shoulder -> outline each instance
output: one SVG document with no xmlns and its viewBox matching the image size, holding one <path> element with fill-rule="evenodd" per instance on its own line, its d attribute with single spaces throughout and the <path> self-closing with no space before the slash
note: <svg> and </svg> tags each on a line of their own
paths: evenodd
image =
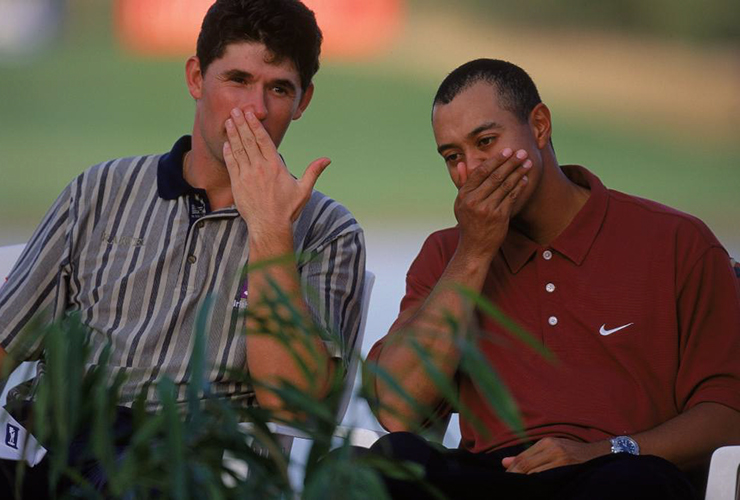
<svg viewBox="0 0 740 500">
<path fill-rule="evenodd" d="M 459 231 L 458 227 L 452 227 L 432 232 L 424 242 L 419 253 L 413 262 L 409 270 L 409 274 L 414 274 L 415 272 L 426 271 L 444 270 L 457 248 L 459 237 Z"/>
<path fill-rule="evenodd" d="M 694 250 L 701 251 L 713 247 L 721 247 L 720 243 L 706 224 L 697 217 L 654 201 L 613 190 L 609 190 L 610 195 L 609 210 L 610 217 L 620 222 L 631 231 L 641 233 L 654 239 L 666 242 L 673 242 L 676 246 L 686 248 L 695 247 Z"/>
<path fill-rule="evenodd" d="M 425 241 L 420 252 L 420 255 L 427 253 L 437 254 L 441 257 L 446 257 L 448 261 L 454 253 L 457 247 L 459 239 L 459 228 L 456 226 L 436 231 L 430 234 Z"/>
<path fill-rule="evenodd" d="M 296 238 L 305 242 L 306 247 L 314 246 L 346 234 L 355 233 L 362 236 L 362 228 L 353 215 L 348 209 L 338 202 L 318 191 L 315 190 L 294 225 L 294 233 Z"/>
<path fill-rule="evenodd" d="M 97 191 L 101 188 L 108 190 L 116 190 L 125 188 L 138 183 L 143 184 L 156 183 L 158 161 L 161 155 L 152 155 L 134 156 L 114 159 L 99 163 L 90 167 L 77 176 L 72 184 L 77 192 L 81 191 L 89 194 L 92 191 Z"/>
</svg>

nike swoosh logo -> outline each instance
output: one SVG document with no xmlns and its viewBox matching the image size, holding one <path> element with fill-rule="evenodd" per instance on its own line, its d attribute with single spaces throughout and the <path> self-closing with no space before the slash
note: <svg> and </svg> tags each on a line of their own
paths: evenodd
<svg viewBox="0 0 740 500">
<path fill-rule="evenodd" d="M 603 336 L 608 336 L 619 331 L 628 327 L 634 324 L 635 323 L 628 323 L 630 324 L 623 325 L 619 327 L 611 329 L 606 330 L 606 324 L 603 324 L 600 328 L 599 333 Z"/>
</svg>

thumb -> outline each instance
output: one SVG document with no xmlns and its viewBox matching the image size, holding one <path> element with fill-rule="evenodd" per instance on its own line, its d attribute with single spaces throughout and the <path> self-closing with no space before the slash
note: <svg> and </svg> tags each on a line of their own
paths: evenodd
<svg viewBox="0 0 740 500">
<path fill-rule="evenodd" d="M 512 457 L 506 457 L 502 459 L 501 463 L 504 468 L 507 469 L 511 466 L 514 461 L 516 457 Z"/>
<path fill-rule="evenodd" d="M 311 162 L 304 172 L 304 174 L 298 182 L 306 191 L 312 190 L 316 183 L 319 177 L 332 161 L 326 157 L 322 157 Z"/>
</svg>

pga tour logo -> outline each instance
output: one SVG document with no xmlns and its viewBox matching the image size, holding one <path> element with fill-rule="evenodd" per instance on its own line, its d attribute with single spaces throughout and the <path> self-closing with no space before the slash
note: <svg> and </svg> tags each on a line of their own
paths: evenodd
<svg viewBox="0 0 740 500">
<path fill-rule="evenodd" d="M 5 444 L 9 447 L 14 449 L 18 449 L 19 427 L 13 425 L 7 422 L 6 429 Z"/>
</svg>

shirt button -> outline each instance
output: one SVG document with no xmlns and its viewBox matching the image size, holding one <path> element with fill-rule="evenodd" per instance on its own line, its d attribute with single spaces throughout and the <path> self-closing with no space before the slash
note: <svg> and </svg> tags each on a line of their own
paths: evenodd
<svg viewBox="0 0 740 500">
<path fill-rule="evenodd" d="M 192 255 L 189 255 L 187 259 L 190 264 L 194 264 L 197 260 L 196 256 Z"/>
<path fill-rule="evenodd" d="M 556 326 L 558 323 L 558 318 L 554 316 L 550 316 L 548 320 L 549 325 L 554 326 Z"/>
<path fill-rule="evenodd" d="M 545 288 L 547 292 L 551 293 L 555 291 L 556 288 L 554 284 L 552 283 L 548 283 Z"/>
<path fill-rule="evenodd" d="M 552 252 L 549 250 L 545 250 L 543 253 L 543 258 L 546 260 L 550 260 L 552 257 Z"/>
</svg>

